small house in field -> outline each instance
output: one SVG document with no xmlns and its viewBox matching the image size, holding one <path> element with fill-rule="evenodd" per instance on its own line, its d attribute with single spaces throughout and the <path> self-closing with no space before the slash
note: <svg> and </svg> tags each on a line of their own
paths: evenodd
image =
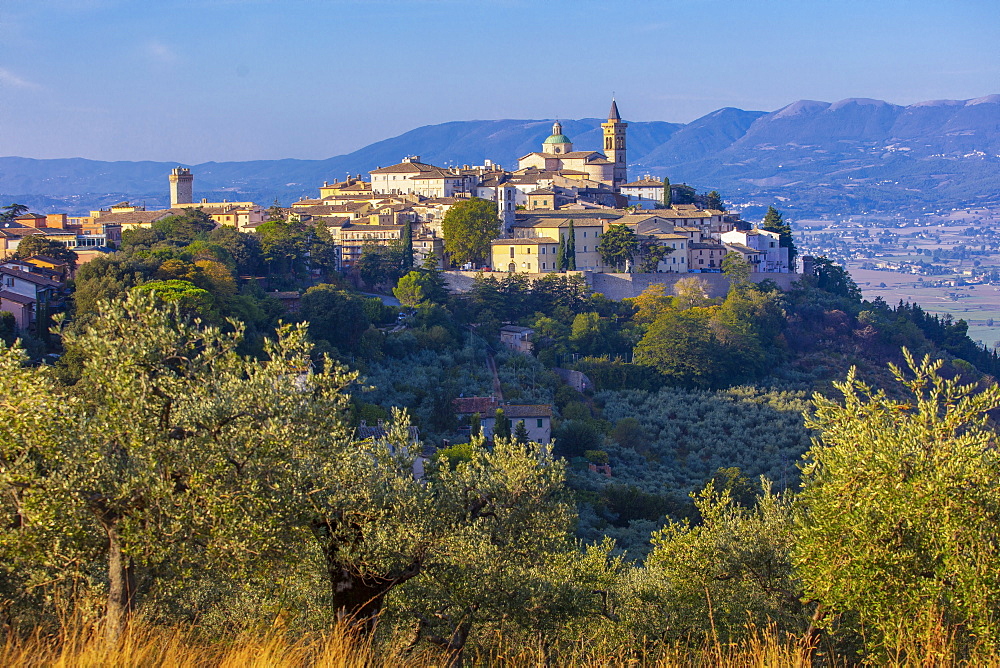
<svg viewBox="0 0 1000 668">
<path fill-rule="evenodd" d="M 533 349 L 533 344 L 531 340 L 534 332 L 531 328 L 512 325 L 506 325 L 500 329 L 500 340 L 502 344 L 513 351 L 526 354 L 530 354 Z"/>
<path fill-rule="evenodd" d="M 479 414 L 483 436 L 490 440 L 494 433 L 497 409 L 503 409 L 505 416 L 511 423 L 511 433 L 515 430 L 518 422 L 523 421 L 530 440 L 539 443 L 549 443 L 551 439 L 551 425 L 552 409 L 551 405 L 520 405 L 504 404 L 494 397 L 465 397 L 452 400 L 457 417 L 461 420 L 467 420 L 474 414 Z"/>
</svg>

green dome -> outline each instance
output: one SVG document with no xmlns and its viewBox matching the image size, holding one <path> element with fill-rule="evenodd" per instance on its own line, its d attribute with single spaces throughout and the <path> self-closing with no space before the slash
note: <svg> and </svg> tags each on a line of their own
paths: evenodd
<svg viewBox="0 0 1000 668">
<path fill-rule="evenodd" d="M 570 140 L 566 135 L 562 134 L 562 125 L 557 121 L 552 125 L 552 133 L 548 138 L 544 140 L 543 145 L 552 144 L 566 144 L 571 143 Z"/>
</svg>

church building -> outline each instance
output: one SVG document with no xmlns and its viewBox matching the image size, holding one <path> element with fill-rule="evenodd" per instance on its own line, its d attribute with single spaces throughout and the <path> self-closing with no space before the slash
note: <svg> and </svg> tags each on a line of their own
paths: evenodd
<svg viewBox="0 0 1000 668">
<path fill-rule="evenodd" d="M 531 152 L 518 160 L 519 171 L 531 168 L 549 171 L 572 171 L 586 173 L 589 180 L 606 183 L 616 189 L 627 182 L 626 147 L 626 133 L 627 123 L 622 122 L 615 102 L 613 99 L 607 122 L 602 124 L 604 143 L 604 152 L 590 151 L 575 151 L 571 140 L 562 133 L 562 125 L 558 122 L 554 123 L 551 135 L 543 141 L 541 152 Z"/>
</svg>

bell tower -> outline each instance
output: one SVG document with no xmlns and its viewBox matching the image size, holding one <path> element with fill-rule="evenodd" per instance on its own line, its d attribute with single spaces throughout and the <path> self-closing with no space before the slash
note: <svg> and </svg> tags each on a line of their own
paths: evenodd
<svg viewBox="0 0 1000 668">
<path fill-rule="evenodd" d="M 615 100 L 613 99 L 607 122 L 602 124 L 604 140 L 604 153 L 607 159 L 614 163 L 613 188 L 617 190 L 627 182 L 626 141 L 626 133 L 627 123 L 622 123 Z"/>
</svg>

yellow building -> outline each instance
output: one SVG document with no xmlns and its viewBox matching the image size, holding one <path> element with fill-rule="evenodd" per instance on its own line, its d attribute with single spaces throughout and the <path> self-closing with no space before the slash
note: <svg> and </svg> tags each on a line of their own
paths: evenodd
<svg viewBox="0 0 1000 668">
<path fill-rule="evenodd" d="M 491 255 L 492 267 L 494 271 L 506 271 L 520 273 L 545 273 L 557 271 L 556 263 L 558 243 L 555 239 L 546 237 L 524 238 L 500 239 L 492 241 Z"/>
<path fill-rule="evenodd" d="M 362 200 L 367 199 L 371 196 L 372 192 L 370 183 L 364 182 L 359 174 L 357 177 L 348 177 L 345 181 L 333 183 L 325 182 L 319 189 L 321 199 L 340 196 L 346 198 L 348 197 Z"/>
<path fill-rule="evenodd" d="M 661 245 L 670 248 L 671 252 L 664 257 L 657 265 L 657 271 L 665 273 L 687 273 L 689 269 L 688 264 L 688 248 L 689 238 L 686 234 L 666 233 L 657 233 L 651 235 Z"/>
<path fill-rule="evenodd" d="M 566 211 L 533 211 L 523 217 L 519 216 L 513 227 L 513 236 L 518 239 L 546 238 L 555 240 L 557 244 L 560 238 L 568 238 L 570 221 L 573 221 L 575 244 L 575 262 L 577 270 L 603 271 L 607 269 L 603 264 L 597 249 L 600 242 L 600 236 L 608 225 L 616 223 L 621 214 L 613 210 L 604 210 L 595 212 L 587 211 L 572 212 Z"/>
<path fill-rule="evenodd" d="M 403 225 L 358 225 L 350 224 L 331 228 L 335 244 L 341 248 L 341 257 L 342 265 L 345 269 L 353 266 L 360 257 L 366 245 L 390 246 L 400 243 L 403 237 Z"/>
</svg>

